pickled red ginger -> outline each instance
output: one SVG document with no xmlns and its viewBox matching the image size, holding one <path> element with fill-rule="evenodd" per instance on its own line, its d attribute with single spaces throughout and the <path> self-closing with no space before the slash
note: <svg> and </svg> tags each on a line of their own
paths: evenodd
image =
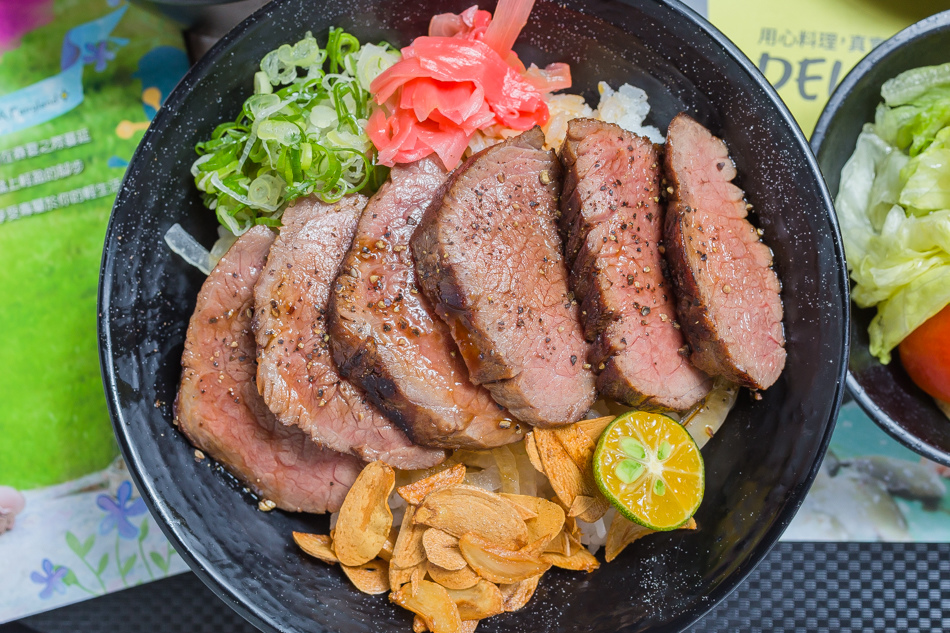
<svg viewBox="0 0 950 633">
<path fill-rule="evenodd" d="M 546 123 L 549 115 L 545 94 L 572 85 L 567 64 L 553 64 L 543 69 L 532 66 L 526 69 L 511 48 L 526 22 L 534 0 L 500 0 L 494 17 L 474 6 L 460 14 L 443 14 L 433 17 L 428 36 L 419 37 L 402 50 L 402 59 L 376 78 L 370 87 L 378 106 L 368 120 L 367 133 L 379 152 L 378 162 L 384 165 L 413 162 L 434 152 L 450 170 L 457 165 L 475 131 L 495 126 L 521 131 Z"/>
</svg>

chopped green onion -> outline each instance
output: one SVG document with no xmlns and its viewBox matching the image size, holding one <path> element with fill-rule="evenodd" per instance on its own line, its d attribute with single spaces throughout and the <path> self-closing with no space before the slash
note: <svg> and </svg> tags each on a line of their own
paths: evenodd
<svg viewBox="0 0 950 633">
<path fill-rule="evenodd" d="M 263 174 L 250 183 L 248 190 L 248 199 L 253 204 L 259 204 L 262 206 L 271 207 L 275 206 L 280 197 L 283 192 L 284 186 L 284 182 L 278 178 L 268 174 Z"/>
<path fill-rule="evenodd" d="M 246 100 L 237 119 L 218 125 L 207 140 L 196 144 L 197 159 L 190 170 L 208 208 L 214 211 L 220 223 L 236 236 L 255 225 L 280 226 L 280 218 L 288 203 L 301 196 L 314 195 L 329 203 L 355 192 L 376 190 L 387 177 L 388 169 L 376 163 L 376 151 L 363 128 L 371 110 L 369 83 L 398 60 L 400 54 L 385 43 L 363 45 L 351 34 L 332 27 L 324 50 L 310 33 L 294 45 L 286 44 L 266 54 L 253 78 L 254 94 Z"/>
<path fill-rule="evenodd" d="M 255 94 L 268 94 L 273 92 L 272 86 L 266 73 L 260 71 L 254 74 L 254 90 Z"/>
</svg>

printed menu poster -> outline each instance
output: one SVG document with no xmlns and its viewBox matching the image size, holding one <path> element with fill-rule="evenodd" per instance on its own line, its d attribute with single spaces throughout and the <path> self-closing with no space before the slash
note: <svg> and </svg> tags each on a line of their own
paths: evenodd
<svg viewBox="0 0 950 633">
<path fill-rule="evenodd" d="M 792 2 L 753 0 L 708 0 L 708 19 L 743 50 L 776 89 L 790 109 L 807 136 L 811 133 L 824 106 L 834 89 L 852 67 L 876 46 L 898 31 L 919 20 L 950 7 L 950 1 L 910 0 L 903 2 L 889 2 L 881 0 L 799 0 Z"/>
<path fill-rule="evenodd" d="M 97 283 L 103 242 L 111 207 L 129 161 L 152 117 L 189 66 L 179 28 L 121 0 L 30 0 L 0 3 L 0 332 L 0 539 L 0 622 L 167 575 L 185 567 L 156 528 L 129 480 L 114 440 L 100 376 L 96 324 Z"/>
</svg>

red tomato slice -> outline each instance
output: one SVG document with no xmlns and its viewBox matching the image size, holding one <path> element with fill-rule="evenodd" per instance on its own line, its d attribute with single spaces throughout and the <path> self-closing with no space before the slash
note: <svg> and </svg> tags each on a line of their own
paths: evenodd
<svg viewBox="0 0 950 633">
<path fill-rule="evenodd" d="M 917 328 L 901 342 L 899 349 L 901 361 L 906 371 L 917 385 L 931 396 L 950 403 L 950 306 L 947 306 L 936 315 Z"/>
</svg>

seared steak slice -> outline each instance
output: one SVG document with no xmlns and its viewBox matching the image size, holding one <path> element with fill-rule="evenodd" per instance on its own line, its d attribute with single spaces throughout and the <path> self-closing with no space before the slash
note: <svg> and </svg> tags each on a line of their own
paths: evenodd
<svg viewBox="0 0 950 633">
<path fill-rule="evenodd" d="M 586 336 L 595 343 L 590 361 L 599 372 L 597 387 L 603 395 L 636 407 L 686 411 L 704 397 L 711 387 L 711 380 L 689 363 L 683 352 L 685 342 L 676 322 L 673 291 L 663 272 L 661 249 L 663 208 L 659 203 L 660 155 L 653 143 L 612 124 L 590 119 L 576 119 L 569 122 L 567 136 L 560 157 L 566 173 L 561 202 L 561 232 L 579 245 L 572 269 L 572 286 L 581 303 Z"/>
<path fill-rule="evenodd" d="M 469 370 L 472 382 L 485 385 L 496 400 L 522 421 L 544 427 L 570 424 L 584 415 L 595 398 L 593 374 L 584 367 L 589 348 L 583 338 L 576 305 L 569 294 L 566 271 L 555 221 L 561 181 L 560 164 L 552 151 L 542 151 L 544 135 L 538 127 L 476 154 L 459 167 L 444 186 L 445 194 L 434 199 L 412 241 L 420 283 L 441 318 L 447 322 Z"/>
<path fill-rule="evenodd" d="M 329 350 L 326 315 L 331 285 L 351 244 L 359 216 L 366 203 L 364 196 L 349 196 L 335 204 L 326 204 L 315 198 L 302 199 L 283 213 L 281 233 L 271 249 L 266 266 L 255 289 L 255 330 L 258 348 L 258 387 L 267 404 L 283 424 L 299 426 L 318 443 L 334 450 L 351 453 L 367 461 L 381 460 L 401 469 L 427 468 L 444 460 L 444 451 L 414 446 L 405 433 L 368 402 L 354 385 L 339 376 Z"/>
<path fill-rule="evenodd" d="M 667 134 L 666 173 L 673 190 L 665 224 L 665 244 L 678 298 L 677 307 L 681 325 L 692 350 L 691 361 L 710 375 L 721 375 L 751 388 L 765 389 L 775 382 L 784 367 L 786 355 L 779 281 L 772 267 L 772 251 L 762 242 L 756 228 L 746 220 L 748 207 L 742 190 L 731 183 L 737 173 L 725 144 L 693 119 L 681 113 L 671 123 Z"/>
<path fill-rule="evenodd" d="M 436 317 L 424 296 L 418 291 L 409 243 L 423 213 L 448 175 L 438 160 L 426 158 L 411 164 L 393 167 L 388 181 L 372 199 L 362 214 L 352 246 L 343 263 L 337 283 L 342 289 L 331 294 L 330 311 L 331 347 L 341 374 L 362 387 L 372 402 L 394 420 L 419 444 L 448 448 L 486 448 L 511 443 L 524 437 L 516 432 L 510 414 L 493 401 L 488 391 L 469 382 L 468 372 L 446 325 Z"/>
<path fill-rule="evenodd" d="M 274 238 L 273 233 L 265 227 L 254 227 L 236 241 L 204 282 L 188 327 L 182 361 L 182 381 L 175 403 L 175 422 L 191 443 L 215 459 L 257 494 L 285 510 L 321 513 L 338 510 L 347 491 L 361 470 L 362 464 L 357 458 L 321 448 L 299 429 L 280 424 L 259 395 L 255 383 L 255 342 L 250 326 L 253 302 L 252 289 L 258 278 Z"/>
</svg>

